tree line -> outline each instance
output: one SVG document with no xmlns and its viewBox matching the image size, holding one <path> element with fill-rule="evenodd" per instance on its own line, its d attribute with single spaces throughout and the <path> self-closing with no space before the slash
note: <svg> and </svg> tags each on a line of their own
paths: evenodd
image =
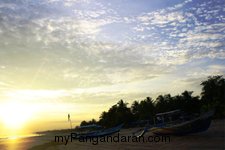
<svg viewBox="0 0 225 150">
<path fill-rule="evenodd" d="M 193 91 L 185 91 L 179 95 L 171 96 L 170 94 L 160 95 L 154 100 L 150 97 L 140 101 L 135 100 L 131 105 L 131 107 L 128 107 L 128 103 L 122 100 L 118 101 L 117 104 L 113 105 L 108 111 L 104 111 L 100 116 L 97 122 L 94 118 L 90 121 L 82 121 L 80 125 L 98 124 L 105 127 L 111 127 L 121 123 L 128 124 L 133 122 L 138 121 L 148 120 L 149 122 L 153 122 L 153 117 L 154 119 L 155 114 L 163 112 L 171 111 L 172 110 L 179 109 L 187 113 L 201 113 L 210 110 L 214 109 L 215 113 L 214 118 L 225 118 L 225 79 L 221 76 L 209 76 L 207 80 L 201 82 L 202 89 L 201 96 L 193 96 Z"/>
</svg>

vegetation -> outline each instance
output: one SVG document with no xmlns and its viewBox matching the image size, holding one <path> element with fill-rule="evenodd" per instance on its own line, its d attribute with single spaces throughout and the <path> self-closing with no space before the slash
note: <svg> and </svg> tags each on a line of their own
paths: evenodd
<svg viewBox="0 0 225 150">
<path fill-rule="evenodd" d="M 225 79 L 221 76 L 212 76 L 214 77 L 209 77 L 208 80 L 201 82 L 202 87 L 203 85 L 201 94 L 202 98 L 201 98 L 203 106 L 203 109 L 209 110 L 210 109 L 215 109 L 215 117 L 217 118 L 221 118 L 225 116 L 225 112 L 224 114 L 225 108 Z"/>
<path fill-rule="evenodd" d="M 92 121 L 85 122 L 87 121 L 82 121 L 80 124 L 80 126 L 84 126 L 92 124 L 96 124 L 98 122 L 94 119 L 90 120 Z"/>
<path fill-rule="evenodd" d="M 155 101 L 150 97 L 148 97 L 141 101 L 134 101 L 129 109 L 128 104 L 121 99 L 117 104 L 112 106 L 107 112 L 104 111 L 101 115 L 99 121 L 92 120 L 88 122 L 84 121 L 81 122 L 81 125 L 95 124 L 99 124 L 106 127 L 110 127 L 121 123 L 125 123 L 125 124 L 139 120 L 149 120 L 151 123 L 153 120 L 153 118 L 156 113 L 170 111 L 176 109 L 180 109 L 185 112 L 190 113 L 201 113 L 201 112 L 213 109 L 215 110 L 215 118 L 223 118 L 225 115 L 225 79 L 221 76 L 209 76 L 208 80 L 201 82 L 202 88 L 201 97 L 197 96 L 192 96 L 193 91 L 184 91 L 181 95 L 171 96 L 170 94 L 162 95 L 158 96 Z"/>
</svg>

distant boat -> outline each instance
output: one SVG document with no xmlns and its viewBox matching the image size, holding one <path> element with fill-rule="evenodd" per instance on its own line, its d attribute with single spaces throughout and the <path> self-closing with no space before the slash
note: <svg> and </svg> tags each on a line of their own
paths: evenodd
<svg viewBox="0 0 225 150">
<path fill-rule="evenodd" d="M 94 128 L 99 129 L 97 128 L 102 128 L 102 126 L 95 124 L 90 124 L 92 125 L 79 126 L 78 129 L 87 129 Z"/>
<path fill-rule="evenodd" d="M 153 127 L 149 131 L 157 135 L 183 135 L 200 132 L 206 131 L 209 127 L 210 126 L 212 117 L 214 113 L 214 111 L 210 111 L 203 114 L 197 117 L 192 117 L 187 119 L 183 116 L 181 114 L 180 118 L 174 121 L 172 120 L 172 116 L 180 112 L 179 110 L 175 110 L 173 111 L 157 114 L 156 117 L 161 118 L 161 123 L 157 124 Z M 168 120 L 168 117 L 170 121 L 166 122 L 164 122 L 167 117 Z"/>
<path fill-rule="evenodd" d="M 111 128 L 105 129 L 94 131 L 88 133 L 82 134 L 77 134 L 77 138 L 88 138 L 97 137 L 101 137 L 109 135 L 111 135 L 120 131 L 120 130 L 123 126 L 123 124 L 121 124 L 117 126 Z"/>
</svg>

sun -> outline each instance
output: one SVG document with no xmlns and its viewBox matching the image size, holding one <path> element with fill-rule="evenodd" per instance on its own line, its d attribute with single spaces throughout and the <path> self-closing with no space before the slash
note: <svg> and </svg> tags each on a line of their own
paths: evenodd
<svg viewBox="0 0 225 150">
<path fill-rule="evenodd" d="M 1 103 L 0 114 L 0 118 L 3 123 L 4 124 L 6 128 L 11 129 L 19 129 L 23 127 L 29 120 L 32 116 L 34 110 L 30 107 L 30 105 L 22 103 L 14 102 L 7 102 L 2 104 Z"/>
</svg>

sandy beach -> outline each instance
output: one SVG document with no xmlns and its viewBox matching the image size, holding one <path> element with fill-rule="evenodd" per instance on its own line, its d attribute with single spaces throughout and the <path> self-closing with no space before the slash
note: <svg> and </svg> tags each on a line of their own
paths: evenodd
<svg viewBox="0 0 225 150">
<path fill-rule="evenodd" d="M 12 139 L 4 139 L 0 141 L 0 149 L 3 150 L 44 150 L 42 149 L 51 150 L 55 149 L 60 150 L 68 150 L 77 149 L 81 150 L 86 149 L 127 149 L 125 150 L 132 149 L 181 149 L 185 150 L 192 149 L 196 149 L 221 150 L 225 149 L 225 138 L 224 140 L 225 131 L 224 120 L 214 120 L 211 125 L 209 129 L 205 132 L 183 136 L 170 136 L 170 142 L 144 142 L 146 143 L 140 142 L 114 142 L 104 143 L 100 142 L 96 145 L 94 145 L 90 142 L 81 142 L 77 141 L 69 142 L 66 146 L 65 143 L 59 142 L 59 143 L 54 141 L 55 135 L 47 134 L 49 135 L 24 138 Z M 134 129 L 123 129 L 120 133 L 120 135 L 130 136 Z M 152 136 L 152 133 L 149 132 L 145 134 L 145 137 Z"/>
</svg>

